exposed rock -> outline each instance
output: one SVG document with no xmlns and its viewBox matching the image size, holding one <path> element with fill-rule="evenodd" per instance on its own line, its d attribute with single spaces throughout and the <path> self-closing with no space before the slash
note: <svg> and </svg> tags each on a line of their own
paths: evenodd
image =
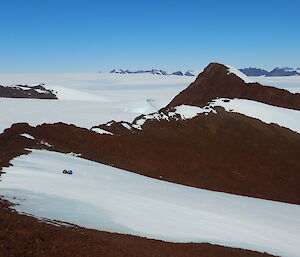
<svg viewBox="0 0 300 257">
<path fill-rule="evenodd" d="M 8 86 L 0 86 L 0 97 L 9 98 L 26 98 L 45 99 L 57 99 L 57 97 L 53 91 L 49 90 L 44 87 L 44 84 L 39 84 L 41 85 L 33 86 L 24 85 Z"/>
<path fill-rule="evenodd" d="M 300 94 L 293 94 L 286 90 L 268 86 L 263 86 L 258 83 L 247 83 L 241 78 L 235 74 L 229 72 L 229 68 L 224 65 L 216 63 L 212 63 L 206 67 L 203 72 L 199 74 L 196 80 L 189 87 L 184 90 L 172 100 L 168 107 L 176 106 L 181 104 L 196 105 L 200 106 L 218 97 L 234 98 L 238 98 L 252 100 L 276 106 L 299 110 L 300 110 Z"/>
</svg>

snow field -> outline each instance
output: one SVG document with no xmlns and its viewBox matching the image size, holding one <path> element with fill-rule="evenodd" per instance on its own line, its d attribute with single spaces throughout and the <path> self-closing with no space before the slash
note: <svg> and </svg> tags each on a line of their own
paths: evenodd
<svg viewBox="0 0 300 257">
<path fill-rule="evenodd" d="M 0 134 L 5 128 L 9 128 L 12 124 L 20 122 L 26 122 L 33 126 L 39 125 L 43 123 L 48 123 L 63 122 L 90 129 L 91 127 L 111 121 L 111 120 L 132 122 L 139 114 L 150 114 L 155 112 L 166 105 L 181 91 L 194 81 L 195 77 L 181 76 L 156 76 L 149 74 L 119 74 L 97 73 L 63 73 L 59 74 L 0 74 L 0 85 L 12 85 L 21 84 L 36 85 L 44 82 L 47 89 L 52 89 L 57 92 L 59 100 L 15 99 L 10 99 L 0 98 Z M 286 88 L 293 92 L 300 92 L 300 76 L 295 76 L 291 77 L 253 77 L 247 78 L 253 81 L 257 81 L 263 84 Z M 240 74 L 233 68 L 227 65 L 229 73 Z M 297 124 L 292 126 L 293 130 L 298 131 Z M 261 114 L 252 112 L 253 118 Z"/>
<path fill-rule="evenodd" d="M 46 89 L 53 89 L 57 94 L 60 100 L 16 99 L 0 98 L 0 134 L 5 128 L 9 128 L 12 124 L 20 122 L 26 122 L 33 126 L 39 125 L 43 123 L 48 123 L 63 122 L 90 129 L 92 127 L 112 120 L 132 122 L 139 114 L 146 114 L 154 112 L 168 104 L 182 89 L 192 82 L 193 78 L 189 77 L 167 76 L 155 76 L 148 74 L 124 74 L 88 73 L 81 73 L 77 74 L 0 74 L 0 84 L 10 85 L 21 84 L 35 85 L 44 81 Z"/>
</svg>

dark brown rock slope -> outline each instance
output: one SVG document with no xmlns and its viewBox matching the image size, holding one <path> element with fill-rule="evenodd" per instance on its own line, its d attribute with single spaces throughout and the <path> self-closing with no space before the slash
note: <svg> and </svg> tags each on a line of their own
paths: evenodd
<svg viewBox="0 0 300 257">
<path fill-rule="evenodd" d="M 45 99 L 57 99 L 57 97 L 52 90 L 50 90 L 46 89 L 41 83 L 41 85 L 33 86 L 30 87 L 26 85 L 20 85 L 7 87 L 3 86 L 0 85 L 0 97 L 9 98 L 24 98 Z"/>
<path fill-rule="evenodd" d="M 211 62 L 190 86 L 184 90 L 172 100 L 168 107 L 172 107 L 183 104 L 192 105 L 202 105 L 217 97 L 238 98 L 258 101 L 264 103 L 276 106 L 299 110 L 300 110 L 300 94 L 293 94 L 286 90 L 268 86 L 263 86 L 258 83 L 247 83 L 233 73 L 228 73 L 228 68 L 221 64 Z"/>
</svg>

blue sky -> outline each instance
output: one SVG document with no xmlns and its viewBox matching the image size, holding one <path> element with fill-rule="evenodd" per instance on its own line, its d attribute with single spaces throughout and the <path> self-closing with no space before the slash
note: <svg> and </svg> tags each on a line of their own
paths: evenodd
<svg viewBox="0 0 300 257">
<path fill-rule="evenodd" d="M 276 66 L 285 66 L 300 67 L 300 0 L 280 1 L 275 0 L 229 1 L 214 0 L 206 1 L 141 1 L 51 0 L 1 0 L 0 13 L 0 73 L 68 72 L 83 72 L 106 71 L 115 68 L 141 69 L 158 68 L 169 70 L 201 69 L 211 62 L 219 62 L 233 65 L 239 68 L 243 67 L 254 66 L 270 69 Z"/>
</svg>

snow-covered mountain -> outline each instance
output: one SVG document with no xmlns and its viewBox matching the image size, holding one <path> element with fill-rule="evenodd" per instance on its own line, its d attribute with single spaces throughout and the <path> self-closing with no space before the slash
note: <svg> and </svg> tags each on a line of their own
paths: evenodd
<svg viewBox="0 0 300 257">
<path fill-rule="evenodd" d="M 182 71 L 178 71 L 172 72 L 170 73 L 163 70 L 154 69 L 148 70 L 142 70 L 134 71 L 119 69 L 115 69 L 111 71 L 110 72 L 110 73 L 125 74 L 146 74 L 163 75 L 169 75 L 186 76 L 197 76 L 199 72 L 189 70 L 184 73 Z"/>
<path fill-rule="evenodd" d="M 245 74 L 245 75 L 250 76 L 261 76 L 269 74 L 267 73 L 269 72 L 263 69 L 257 68 L 248 67 L 250 68 L 247 68 L 241 69 L 239 70 Z"/>
<path fill-rule="evenodd" d="M 271 71 L 267 71 L 262 69 L 249 67 L 249 68 L 240 69 L 241 72 L 248 76 L 261 76 L 272 77 L 279 76 L 277 77 L 284 76 L 291 76 L 300 75 L 300 70 L 288 67 L 281 68 L 277 67 L 275 68 Z"/>
<path fill-rule="evenodd" d="M 300 75 L 300 68 L 296 68 L 296 69 L 289 67 L 285 67 L 281 68 L 277 67 L 270 71 L 258 68 L 250 67 L 248 68 L 239 69 L 241 72 L 248 76 L 259 76 L 274 77 L 291 76 Z M 171 72 L 167 72 L 163 70 L 154 69 L 150 70 L 143 70 L 133 71 L 121 69 L 115 69 L 109 72 L 111 73 L 124 74 L 143 74 L 166 75 L 188 76 L 196 76 L 201 72 L 197 71 L 189 70 L 185 72 L 179 71 Z"/>
<path fill-rule="evenodd" d="M 149 70 L 142 70 L 134 71 L 119 69 L 115 69 L 111 71 L 110 72 L 110 73 L 125 74 L 140 74 L 147 73 L 157 75 L 167 75 L 167 72 L 162 70 L 153 69 Z"/>
</svg>

